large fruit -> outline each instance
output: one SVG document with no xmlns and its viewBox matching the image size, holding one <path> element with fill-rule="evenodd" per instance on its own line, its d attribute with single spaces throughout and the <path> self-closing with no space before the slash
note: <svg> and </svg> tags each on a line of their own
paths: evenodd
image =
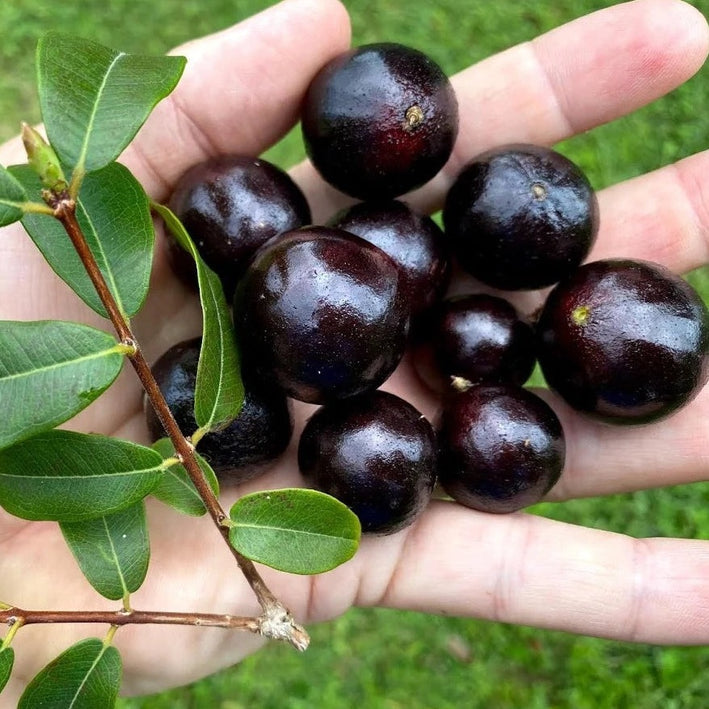
<svg viewBox="0 0 709 709">
<path fill-rule="evenodd" d="M 308 89 L 302 108 L 302 129 L 306 150 L 313 164 L 325 180 L 343 192 L 361 199 L 387 199 L 401 195 L 431 179 L 448 160 L 457 134 L 458 112 L 456 97 L 450 82 L 439 66 L 423 53 L 400 44 L 380 43 L 359 47 L 336 57 L 317 74 Z"/>
<path fill-rule="evenodd" d="M 300 440 L 298 456 L 300 470 L 314 487 L 335 497 L 351 508 L 360 519 L 363 531 L 384 534 L 391 533 L 411 524 L 430 499 L 435 480 L 436 456 L 435 434 L 427 420 L 409 403 L 389 393 L 376 391 L 322 407 L 308 421 Z"/>
<path fill-rule="evenodd" d="M 503 290 L 536 289 L 552 285 L 571 273 L 586 257 L 596 237 L 599 224 L 597 198 L 587 178 L 575 164 L 551 149 L 532 145 L 513 145 L 494 149 L 480 155 L 464 167 L 447 195 L 443 213 L 444 226 L 453 251 L 463 268 L 484 283 Z"/>
<path fill-rule="evenodd" d="M 555 413 L 542 399 L 523 388 L 509 385 L 501 386 L 479 385 L 449 398 L 443 410 L 439 435 L 439 480 L 445 491 L 458 502 L 481 511 L 496 513 L 512 512 L 540 501 L 561 476 L 565 460 L 565 441 L 562 427 Z"/>
<path fill-rule="evenodd" d="M 325 227 L 311 227 L 290 232 L 269 243 L 257 253 L 237 289 L 234 303 L 235 323 L 245 359 L 265 377 L 271 377 L 293 398 L 312 403 L 322 403 L 354 395 L 378 387 L 393 371 L 403 354 L 408 333 L 409 309 L 400 287 L 397 267 L 383 251 L 362 239 L 343 231 Z"/>
<path fill-rule="evenodd" d="M 220 277 L 230 298 L 236 282 L 245 269 L 253 253 L 271 237 L 310 223 L 311 215 L 307 201 L 300 189 L 286 173 L 266 160 L 238 155 L 216 157 L 194 166 L 181 176 L 171 197 L 170 206 L 183 223 L 204 260 Z M 196 283 L 194 261 L 170 237 L 168 243 L 170 256 L 176 271 L 188 281 Z"/>
<path fill-rule="evenodd" d="M 612 423 L 644 423 L 667 416 L 694 398 L 709 376 L 709 312 L 699 296 L 688 283 L 660 265 L 636 260 L 599 260 L 585 265 L 550 292 L 538 323 L 540 365 L 548 384 L 577 410 Z"/>
</svg>

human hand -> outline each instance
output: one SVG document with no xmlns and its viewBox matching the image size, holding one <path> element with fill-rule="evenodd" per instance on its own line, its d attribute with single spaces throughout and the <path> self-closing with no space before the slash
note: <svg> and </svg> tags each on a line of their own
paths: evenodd
<svg viewBox="0 0 709 709">
<path fill-rule="evenodd" d="M 490 516 L 445 501 L 435 501 L 415 525 L 390 537 L 364 539 L 356 558 L 332 572 L 311 579 L 264 570 L 265 581 L 301 623 L 332 619 L 352 605 L 378 605 L 492 619 L 620 639 L 685 644 L 709 642 L 709 543 L 696 541 L 644 540 L 563 524 L 524 513 Z M 675 0 L 643 0 L 601 11 L 478 64 L 454 78 L 461 109 L 461 131 L 454 154 L 444 172 L 409 199 L 419 209 L 434 210 L 465 160 L 491 146 L 511 142 L 552 144 L 636 109 L 685 81 L 704 62 L 709 41 L 705 20 L 692 8 Z M 290 0 L 232 29 L 176 50 L 190 59 L 177 91 L 159 107 L 122 158 L 156 201 L 166 201 L 172 185 L 186 168 L 214 153 L 260 153 L 282 135 L 296 118 L 300 98 L 316 69 L 349 45 L 347 13 L 333 0 Z M 567 435 L 567 467 L 550 500 L 597 495 L 706 479 L 709 468 L 703 435 L 709 410 L 709 390 L 705 389 L 687 409 L 657 426 L 618 430 L 579 418 L 553 396 L 544 394 L 561 418 Z M 707 262 L 709 153 L 705 153 L 599 193 L 602 228 L 592 258 L 627 256 L 656 260 L 681 273 Z M 147 581 L 131 598 L 139 609 L 257 614 L 258 606 L 209 520 L 186 518 L 153 500 L 149 506 L 152 555 Z M 0 597 L 26 608 L 105 609 L 108 605 L 85 581 L 54 523 L 27 523 L 0 511 Z M 238 661 L 262 643 L 255 636 L 217 629 L 129 626 L 118 631 L 115 642 L 124 659 L 124 692 L 148 693 L 188 682 Z M 0 316 L 4 319 L 68 319 L 108 328 L 50 270 L 22 230 L 11 226 L 0 233 Z M 149 300 L 133 326 L 150 362 L 175 342 L 199 333 L 201 318 L 197 299 L 172 276 L 159 242 Z M 106 395 L 71 422 L 71 427 L 147 442 L 140 386 L 128 367 Z M 0 706 L 14 706 L 24 681 L 76 639 L 106 629 L 46 625 L 23 628 L 16 638 L 17 663 L 11 684 L 0 697 Z M 296 435 L 289 451 L 267 475 L 223 494 L 225 508 L 244 491 L 301 484 L 295 459 L 296 436 L 314 407 L 296 403 Z M 307 194 L 316 219 L 327 219 L 345 200 L 322 182 L 307 164 L 292 172 Z M 384 388 L 401 395 L 431 418 L 438 404 L 404 362 Z M 5 165 L 23 160 L 18 143 L 4 147 L 0 160 Z M 529 312 L 534 304 L 518 302 Z"/>
</svg>

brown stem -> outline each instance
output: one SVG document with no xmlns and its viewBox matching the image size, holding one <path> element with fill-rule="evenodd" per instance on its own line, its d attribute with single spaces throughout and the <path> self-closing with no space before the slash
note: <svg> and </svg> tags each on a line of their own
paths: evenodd
<svg viewBox="0 0 709 709">
<path fill-rule="evenodd" d="M 13 625 L 18 622 L 24 625 L 47 623 L 102 623 L 118 626 L 133 624 L 153 624 L 188 625 L 206 627 L 216 627 L 247 630 L 259 634 L 260 630 L 259 620 L 255 618 L 226 615 L 198 613 L 157 612 L 132 610 L 104 611 L 46 611 L 26 610 L 15 607 L 0 612 L 0 624 Z"/>
<path fill-rule="evenodd" d="M 194 455 L 194 447 L 185 438 L 173 416 L 156 382 L 125 316 L 119 308 L 87 243 L 76 217 L 75 203 L 66 192 L 58 196 L 48 192 L 44 198 L 54 210 L 55 217 L 62 223 L 78 254 L 99 296 L 118 335 L 124 344 L 131 346 L 133 350 L 128 356 L 135 371 L 154 409 L 215 524 L 261 605 L 266 625 L 273 626 L 270 636 L 288 640 L 297 647 L 307 646 L 307 632 L 295 623 L 291 615 L 267 587 L 253 563 L 234 549 L 230 543 L 228 517 L 205 478 Z M 275 627 L 282 621 L 284 628 Z"/>
</svg>

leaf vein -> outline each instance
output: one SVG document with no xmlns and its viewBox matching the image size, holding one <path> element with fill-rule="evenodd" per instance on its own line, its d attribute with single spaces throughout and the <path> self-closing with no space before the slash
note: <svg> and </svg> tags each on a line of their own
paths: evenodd
<svg viewBox="0 0 709 709">
<path fill-rule="evenodd" d="M 101 99 L 108 83 L 108 79 L 113 69 L 122 57 L 126 56 L 125 52 L 118 52 L 106 71 L 98 88 L 95 101 L 89 119 L 86 129 L 85 137 L 80 151 L 79 158 L 76 168 L 78 171 L 83 172 L 92 132 Z"/>
</svg>

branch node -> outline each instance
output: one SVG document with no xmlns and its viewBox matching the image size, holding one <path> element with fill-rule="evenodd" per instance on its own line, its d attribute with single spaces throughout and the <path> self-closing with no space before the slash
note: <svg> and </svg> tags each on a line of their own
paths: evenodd
<svg viewBox="0 0 709 709">
<path fill-rule="evenodd" d="M 310 643 L 310 638 L 306 630 L 294 621 L 293 617 L 289 611 L 279 603 L 275 603 L 268 606 L 259 618 L 259 633 L 264 637 L 275 640 L 287 641 L 299 651 L 305 651 Z"/>
</svg>

